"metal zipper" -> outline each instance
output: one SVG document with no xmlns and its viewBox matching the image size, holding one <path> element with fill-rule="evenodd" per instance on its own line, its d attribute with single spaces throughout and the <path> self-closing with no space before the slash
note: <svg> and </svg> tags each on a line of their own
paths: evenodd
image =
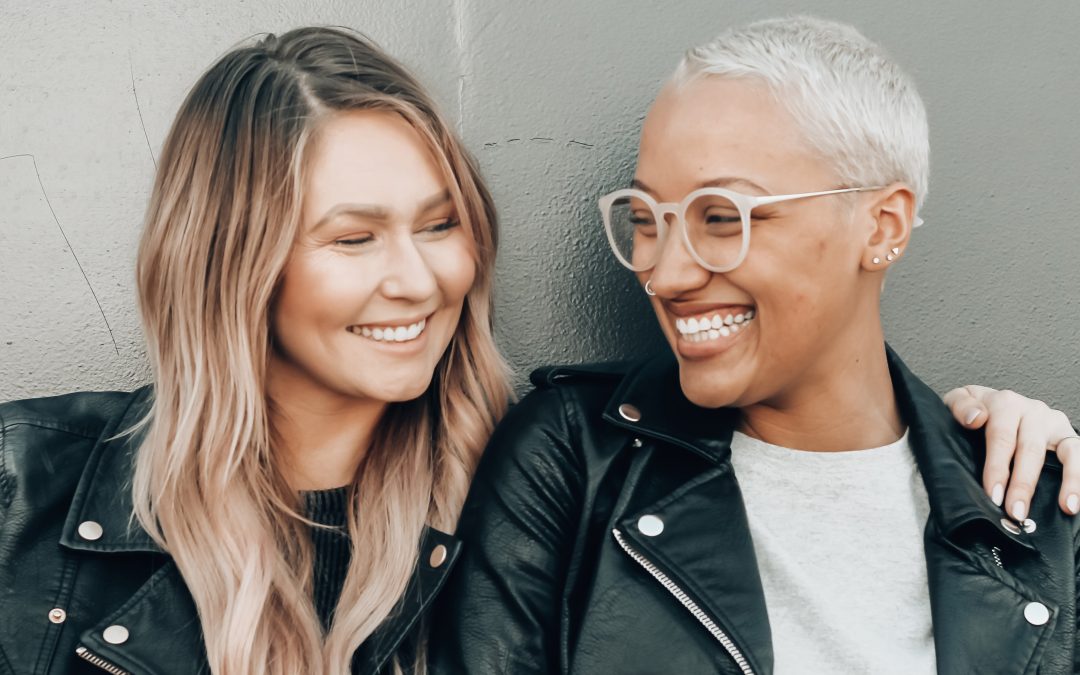
<svg viewBox="0 0 1080 675">
<path fill-rule="evenodd" d="M 994 545 L 991 549 L 992 556 L 995 563 L 999 568 L 1004 569 L 1004 567 L 1000 556 L 1001 552 L 1000 548 Z"/>
<path fill-rule="evenodd" d="M 753 671 L 742 653 L 729 637 L 720 628 L 693 600 L 666 575 L 647 559 L 629 546 L 618 529 L 614 529 L 613 533 L 616 540 L 625 552 L 668 590 L 721 644 L 736 663 L 744 675 L 753 675 Z"/>
<path fill-rule="evenodd" d="M 76 650 L 77 656 L 97 667 L 113 675 L 131 675 L 133 674 L 96 655 L 85 647 L 80 645 Z"/>
</svg>

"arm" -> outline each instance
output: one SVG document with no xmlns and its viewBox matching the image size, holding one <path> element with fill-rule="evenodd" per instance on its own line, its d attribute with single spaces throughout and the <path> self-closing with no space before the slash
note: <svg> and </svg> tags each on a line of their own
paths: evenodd
<svg viewBox="0 0 1080 675">
<path fill-rule="evenodd" d="M 986 428 L 987 454 L 983 477 L 984 489 L 994 502 L 1018 521 L 1025 517 L 1048 450 L 1056 452 L 1063 466 L 1059 505 L 1066 514 L 1075 515 L 1080 512 L 1080 440 L 1065 414 L 1048 406 L 1041 401 L 1030 399 L 1008 390 L 998 390 L 973 384 L 950 391 L 944 398 L 956 419 L 970 429 Z"/>
<path fill-rule="evenodd" d="M 497 428 L 482 458 L 456 531 L 464 544 L 462 556 L 434 610 L 429 648 L 431 671 L 440 674 L 504 674 L 551 673 L 566 669 L 560 657 L 561 596 L 579 516 L 583 484 L 559 390 L 536 390 L 513 408 Z"/>
</svg>

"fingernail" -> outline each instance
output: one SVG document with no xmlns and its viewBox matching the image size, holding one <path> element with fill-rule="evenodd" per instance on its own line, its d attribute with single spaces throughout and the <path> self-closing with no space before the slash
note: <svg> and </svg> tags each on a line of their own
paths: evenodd
<svg viewBox="0 0 1080 675">
<path fill-rule="evenodd" d="M 993 486 L 991 495 L 991 499 L 994 504 L 999 507 L 1002 505 L 1004 497 L 1004 488 L 1002 484 L 998 483 Z"/>
<path fill-rule="evenodd" d="M 1011 513 L 1013 517 L 1016 521 L 1023 521 L 1026 516 L 1026 506 L 1023 501 L 1019 501 L 1014 502 Z"/>
<path fill-rule="evenodd" d="M 1071 514 L 1076 515 L 1080 510 L 1080 496 L 1074 494 L 1070 494 L 1066 501 L 1066 505 L 1068 510 Z"/>
<path fill-rule="evenodd" d="M 975 408 L 968 412 L 965 418 L 965 425 L 971 425 L 980 414 L 982 410 Z"/>
</svg>

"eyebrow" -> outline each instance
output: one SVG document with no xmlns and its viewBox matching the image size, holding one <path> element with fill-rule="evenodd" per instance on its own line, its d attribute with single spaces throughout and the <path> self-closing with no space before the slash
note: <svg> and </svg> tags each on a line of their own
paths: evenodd
<svg viewBox="0 0 1080 675">
<path fill-rule="evenodd" d="M 769 191 L 749 179 L 737 177 L 721 177 L 705 181 L 692 188 L 695 190 L 708 187 L 729 187 L 733 185 L 743 185 L 756 190 L 766 195 L 770 194 Z M 631 181 L 631 186 L 654 195 L 657 193 L 640 180 L 635 178 Z"/>
<path fill-rule="evenodd" d="M 337 204 L 330 208 L 316 223 L 310 230 L 314 232 L 339 216 L 347 214 L 360 218 L 385 221 L 390 219 L 390 210 L 381 205 L 372 204 L 346 203 Z M 440 192 L 425 199 L 420 203 L 416 213 L 422 215 L 444 205 L 452 199 L 448 188 Z"/>
</svg>

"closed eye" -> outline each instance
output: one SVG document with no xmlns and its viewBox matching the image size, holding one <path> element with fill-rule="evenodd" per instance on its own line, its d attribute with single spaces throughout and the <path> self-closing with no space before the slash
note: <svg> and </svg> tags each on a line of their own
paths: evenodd
<svg viewBox="0 0 1080 675">
<path fill-rule="evenodd" d="M 453 218 L 449 218 L 426 227 L 421 231 L 434 234 L 443 233 L 452 230 L 460 225 L 460 220 Z"/>
<path fill-rule="evenodd" d="M 335 240 L 335 244 L 352 247 L 357 247 L 368 243 L 374 240 L 374 236 L 369 235 L 362 236 L 345 239 L 341 239 Z"/>
</svg>

